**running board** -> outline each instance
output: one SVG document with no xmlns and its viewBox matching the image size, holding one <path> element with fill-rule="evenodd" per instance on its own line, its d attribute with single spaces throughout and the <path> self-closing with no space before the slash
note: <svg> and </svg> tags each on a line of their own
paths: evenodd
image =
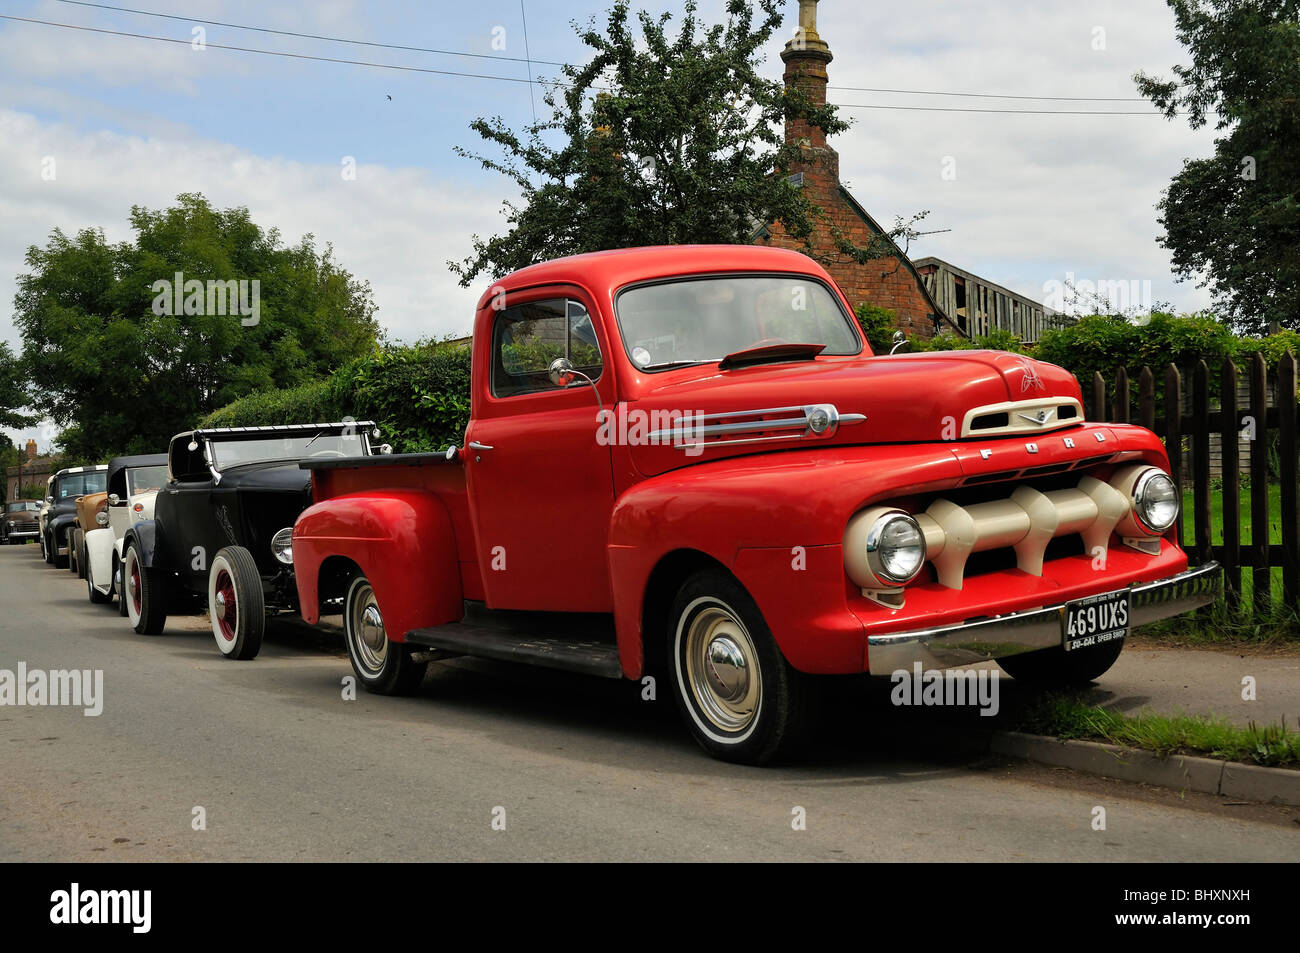
<svg viewBox="0 0 1300 953">
<path fill-rule="evenodd" d="M 616 645 L 607 642 L 531 637 L 499 629 L 458 622 L 434 627 L 412 630 L 406 633 L 406 643 L 457 654 L 526 664 L 608 678 L 623 678 L 623 672 Z"/>
</svg>

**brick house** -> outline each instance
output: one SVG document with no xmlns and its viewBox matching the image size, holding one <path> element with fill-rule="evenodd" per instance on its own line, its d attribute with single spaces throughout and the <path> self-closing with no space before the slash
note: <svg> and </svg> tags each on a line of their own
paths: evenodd
<svg viewBox="0 0 1300 953">
<path fill-rule="evenodd" d="M 802 120 L 790 120 L 785 128 L 785 141 L 802 145 L 802 157 L 791 166 L 792 178 L 823 211 L 824 220 L 812 234 L 812 256 L 831 274 L 855 308 L 864 302 L 896 311 L 898 328 L 916 337 L 929 338 L 941 330 L 965 333 L 938 304 L 915 266 L 891 240 L 894 256 L 859 264 L 837 249 L 831 230 L 836 229 L 860 248 L 886 232 L 839 181 L 839 154 L 829 145 L 823 130 Z M 785 64 L 784 83 L 799 88 L 817 105 L 826 104 L 827 66 L 834 57 L 816 29 L 816 0 L 799 0 L 799 30 L 780 53 Z M 756 232 L 755 242 L 806 251 L 803 240 L 790 237 L 778 223 L 771 223 Z"/>
</svg>

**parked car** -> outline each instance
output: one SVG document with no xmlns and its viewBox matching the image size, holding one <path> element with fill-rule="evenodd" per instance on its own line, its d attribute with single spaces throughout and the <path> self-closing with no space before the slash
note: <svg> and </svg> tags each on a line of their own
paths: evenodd
<svg viewBox="0 0 1300 953">
<path fill-rule="evenodd" d="M 137 521 L 124 532 L 123 575 L 127 615 L 138 634 L 160 634 L 172 605 L 184 602 L 207 605 L 215 641 L 225 657 L 253 659 L 261 648 L 266 614 L 298 611 L 290 539 L 295 518 L 312 500 L 312 483 L 298 466 L 300 458 L 324 459 L 370 455 L 374 423 L 341 422 L 196 430 L 176 435 L 169 444 L 167 484 L 155 499 L 153 517 Z"/>
<path fill-rule="evenodd" d="M 0 537 L 6 544 L 13 545 L 39 539 L 39 521 L 38 516 L 41 506 L 40 501 L 28 500 L 16 500 L 5 503 L 3 520 L 0 520 Z"/>
<path fill-rule="evenodd" d="M 84 495 L 102 492 L 105 486 L 106 465 L 61 468 L 47 480 L 47 502 L 49 509 L 44 512 L 42 519 L 42 541 L 43 553 L 47 563 L 63 567 L 69 566 L 69 533 L 76 521 L 76 498 Z"/>
<path fill-rule="evenodd" d="M 167 453 L 118 457 L 109 461 L 107 475 L 107 492 L 103 509 L 104 521 L 99 522 L 99 512 L 95 515 L 96 528 L 86 531 L 84 539 L 84 573 L 87 583 L 88 598 L 93 603 L 106 603 L 122 591 L 119 584 L 123 545 L 127 531 L 134 523 L 152 519 L 156 495 L 167 482 Z M 119 597 L 118 602 L 120 615 L 127 615 L 127 600 Z"/>
<path fill-rule="evenodd" d="M 1019 680 L 1078 683 L 1097 678 L 1114 663 L 1129 628 L 1211 602 L 1221 582 L 1215 563 L 1189 571 L 1174 528 L 1180 501 L 1160 439 L 1141 427 L 1085 422 L 1078 383 L 1063 369 L 1013 354 L 979 350 L 873 356 L 842 293 L 822 267 L 800 253 L 764 247 L 689 246 L 610 251 L 532 265 L 498 282 L 479 302 L 474 331 L 471 408 L 465 446 L 445 454 L 309 461 L 316 500 L 294 524 L 292 548 L 302 614 L 309 623 L 341 598 L 346 645 L 358 680 L 370 691 L 394 694 L 418 685 L 428 661 L 459 654 L 497 658 L 624 679 L 664 678 L 695 740 L 717 758 L 761 764 L 797 748 L 822 675 L 944 668 L 994 659 Z"/>
<path fill-rule="evenodd" d="M 68 561 L 68 569 L 79 578 L 85 579 L 85 558 L 84 541 L 87 527 L 92 529 L 107 524 L 107 493 L 102 491 L 77 497 L 75 501 L 75 519 L 68 531 L 69 546 Z"/>
</svg>

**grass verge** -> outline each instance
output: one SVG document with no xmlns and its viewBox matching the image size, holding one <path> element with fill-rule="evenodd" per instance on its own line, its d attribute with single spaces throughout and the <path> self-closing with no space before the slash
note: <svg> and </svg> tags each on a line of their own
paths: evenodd
<svg viewBox="0 0 1300 953">
<path fill-rule="evenodd" d="M 1268 766 L 1300 765 L 1300 732 L 1287 727 L 1286 723 L 1258 725 L 1253 721 L 1243 728 L 1216 717 L 1187 715 L 1165 716 L 1144 711 L 1133 717 L 1087 704 L 1070 694 L 1046 695 L 1030 705 L 1021 715 L 1015 726 L 1016 730 L 1068 739 L 1100 740 L 1154 752 L 1161 755 L 1186 754 Z"/>
</svg>

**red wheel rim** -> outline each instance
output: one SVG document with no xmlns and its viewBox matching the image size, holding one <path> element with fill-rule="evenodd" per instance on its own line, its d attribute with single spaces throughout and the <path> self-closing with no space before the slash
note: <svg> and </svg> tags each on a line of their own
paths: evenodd
<svg viewBox="0 0 1300 953">
<path fill-rule="evenodd" d="M 141 581 L 138 561 L 133 559 L 131 565 L 131 583 L 130 588 L 131 596 L 134 608 L 137 615 L 141 614 Z"/>
<path fill-rule="evenodd" d="M 216 598 L 218 602 L 218 625 L 221 636 L 228 641 L 232 641 L 236 638 L 237 610 L 236 597 L 232 579 L 227 571 L 223 569 L 218 571 L 215 590 Z"/>
</svg>

